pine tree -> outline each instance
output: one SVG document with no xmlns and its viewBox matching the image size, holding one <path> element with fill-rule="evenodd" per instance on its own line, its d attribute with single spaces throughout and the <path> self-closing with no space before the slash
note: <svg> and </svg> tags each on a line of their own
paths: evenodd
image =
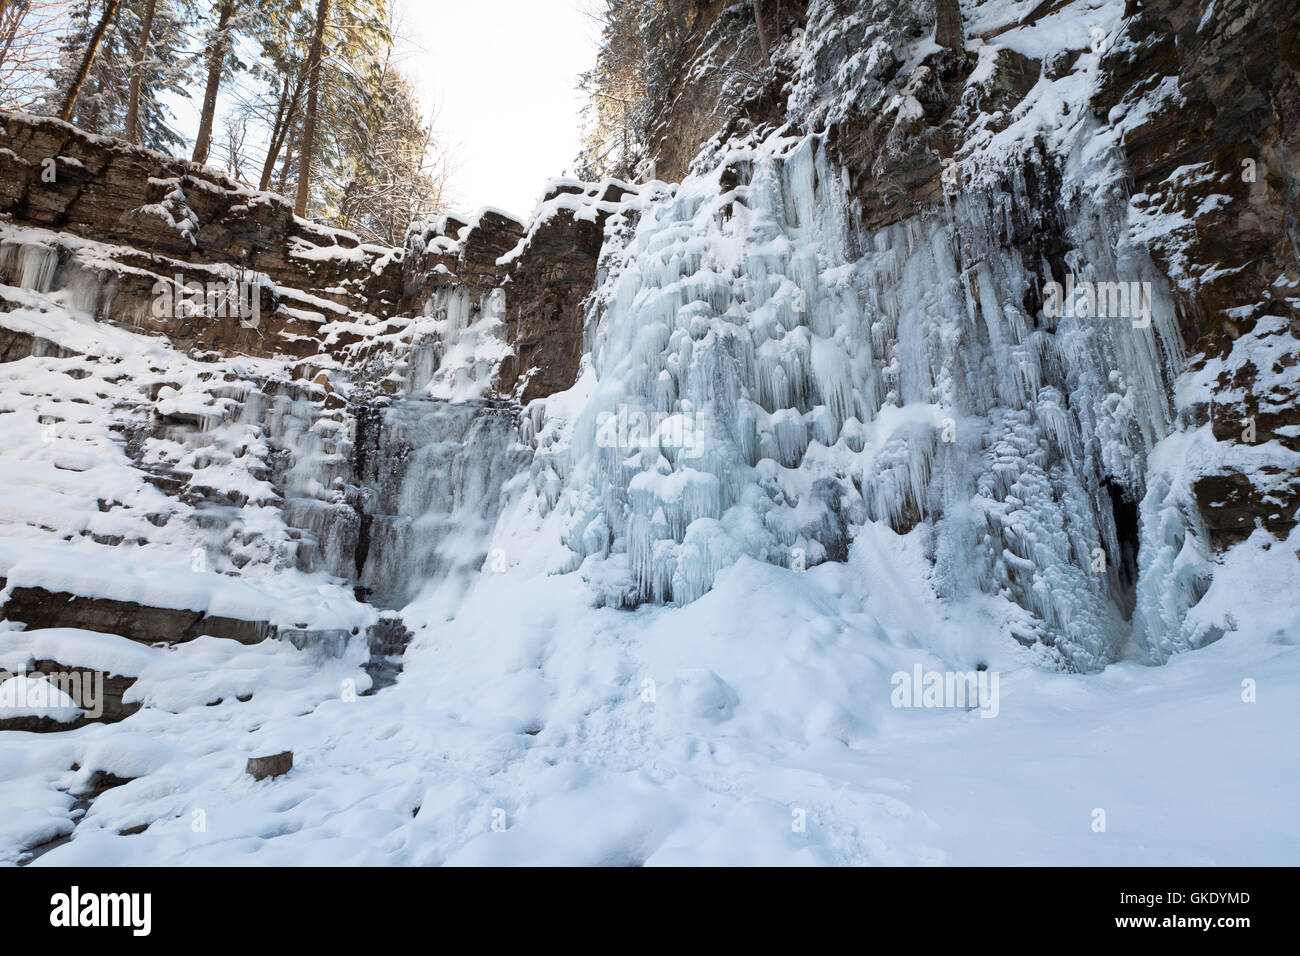
<svg viewBox="0 0 1300 956">
<path fill-rule="evenodd" d="M 106 0 L 102 15 L 97 24 L 88 35 L 76 69 L 66 90 L 58 115 L 65 121 L 70 119 L 84 84 L 94 62 L 104 35 L 115 18 L 120 4 L 120 0 Z M 89 8 L 87 8 L 87 22 L 89 22 Z"/>
<path fill-rule="evenodd" d="M 125 134 L 132 140 L 155 149 L 172 152 L 184 146 L 184 137 L 173 127 L 174 119 L 164 100 L 169 95 L 188 96 L 187 86 L 193 60 L 185 48 L 182 25 L 192 12 L 188 0 L 154 0 L 147 44 L 144 38 L 151 0 L 121 0 L 114 19 L 101 37 L 93 63 L 84 78 L 70 116 L 71 122 L 94 133 Z M 91 25 L 97 4 L 83 1 L 74 10 L 62 42 L 62 59 L 50 77 L 51 90 L 43 107 L 48 111 L 56 111 L 69 95 L 92 34 Z M 135 100 L 134 137 L 130 136 L 131 104 Z M 132 81 L 124 89 L 122 79 L 130 76 Z"/>
<path fill-rule="evenodd" d="M 338 225 L 374 240 L 395 245 L 402 243 L 408 224 L 440 210 L 445 204 L 447 188 L 453 169 L 446 155 L 436 148 L 432 123 L 424 117 L 414 90 L 393 64 L 391 45 L 382 60 L 371 64 L 352 102 L 359 106 L 339 128 L 341 132 L 328 156 L 326 175 L 322 177 L 322 204 Z"/>
<path fill-rule="evenodd" d="M 209 48 L 206 85 L 199 126 L 191 161 L 198 163 L 206 162 L 210 148 L 219 86 L 228 68 L 227 58 L 232 45 L 231 22 L 236 10 L 236 0 L 218 0 L 216 7 L 217 15 L 215 29 L 205 38 Z"/>
<path fill-rule="evenodd" d="M 325 34 L 329 25 L 330 0 L 318 0 L 312 42 L 306 66 L 307 100 L 301 137 L 298 183 L 294 207 L 295 215 L 305 216 L 310 192 L 311 171 L 314 154 L 322 71 L 321 67 Z"/>
<path fill-rule="evenodd" d="M 306 46 L 301 39 L 310 33 L 303 20 L 300 0 L 262 0 L 263 22 L 258 34 L 261 55 L 249 71 L 259 87 L 248 106 L 249 113 L 267 126 L 267 151 L 263 161 L 258 188 L 264 191 L 270 188 L 273 174 L 282 154 L 291 144 L 291 138 L 299 122 L 305 85 L 306 67 Z"/>
<path fill-rule="evenodd" d="M 391 40 L 392 0 L 318 0 L 310 28 L 311 41 L 302 70 L 302 119 L 285 162 L 287 167 L 292 155 L 297 181 L 294 212 L 305 216 L 310 208 L 327 215 L 325 191 L 318 188 L 317 175 L 337 172 L 340 152 L 335 145 L 358 129 L 373 123 L 371 106 L 379 94 L 375 78 L 383 73 L 378 67 Z"/>
<path fill-rule="evenodd" d="M 136 54 L 129 87 L 129 100 L 124 133 L 126 139 L 133 143 L 139 142 L 139 112 L 143 65 L 148 53 L 152 37 L 153 24 L 156 11 L 156 0 L 147 0 L 143 21 L 136 45 Z"/>
</svg>

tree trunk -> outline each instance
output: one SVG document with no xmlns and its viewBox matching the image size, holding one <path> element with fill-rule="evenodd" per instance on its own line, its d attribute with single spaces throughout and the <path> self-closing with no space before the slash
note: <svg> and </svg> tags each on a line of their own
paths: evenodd
<svg viewBox="0 0 1300 956">
<path fill-rule="evenodd" d="M 298 146 L 298 140 L 288 139 L 292 132 L 292 127 L 286 134 L 287 147 L 277 183 L 276 192 L 282 195 L 286 195 L 288 175 L 294 164 L 295 152 Z"/>
<path fill-rule="evenodd" d="M 292 95 L 288 95 L 289 88 L 287 84 L 281 99 L 281 104 L 277 111 L 277 117 L 270 144 L 259 182 L 259 191 L 267 191 L 270 187 L 270 183 L 280 151 L 285 145 L 297 111 L 302 89 L 301 73 L 294 81 Z M 288 94 L 287 107 L 284 101 Z"/>
<path fill-rule="evenodd" d="M 204 100 L 198 133 L 192 158 L 193 162 L 202 164 L 206 162 L 210 149 L 216 102 L 228 44 L 224 32 L 234 12 L 236 0 L 222 0 L 217 29 L 219 35 L 210 52 Z"/>
<path fill-rule="evenodd" d="M 761 0 L 752 0 L 752 4 L 756 23 L 763 67 L 767 70 L 771 65 L 767 35 L 761 11 Z"/>
<path fill-rule="evenodd" d="M 958 52 L 964 52 L 963 26 L 959 0 L 936 0 L 936 21 L 935 42 L 940 46 Z"/>
<path fill-rule="evenodd" d="M 282 88 L 277 105 L 277 109 L 271 131 L 271 135 L 259 180 L 258 191 L 266 191 L 271 177 L 281 144 L 280 140 L 287 121 L 286 113 L 289 97 L 289 86 L 287 81 Z"/>
<path fill-rule="evenodd" d="M 315 29 L 308 60 L 308 94 L 299 153 L 299 177 L 294 209 L 296 215 L 305 216 L 309 197 L 311 166 L 314 153 L 323 41 L 324 32 L 329 13 L 329 0 L 318 0 Z"/>
<path fill-rule="evenodd" d="M 91 69 L 100 44 L 109 24 L 115 17 L 121 0 L 107 0 L 104 14 L 91 36 L 84 56 L 74 79 L 66 95 L 58 117 L 65 121 L 70 119 L 83 85 Z"/>
<path fill-rule="evenodd" d="M 142 79 L 141 75 L 142 65 L 147 55 L 157 0 L 148 0 L 143 18 L 134 67 L 129 88 L 129 99 L 128 110 L 125 122 L 125 139 L 134 144 L 139 142 L 139 111 Z"/>
</svg>

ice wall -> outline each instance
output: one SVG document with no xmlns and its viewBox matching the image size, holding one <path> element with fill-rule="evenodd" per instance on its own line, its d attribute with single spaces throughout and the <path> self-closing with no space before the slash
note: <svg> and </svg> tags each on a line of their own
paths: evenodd
<svg viewBox="0 0 1300 956">
<path fill-rule="evenodd" d="M 1044 227 L 1043 201 L 1017 172 L 1000 183 L 953 194 L 946 208 L 861 235 L 854 227 L 843 174 L 811 136 L 731 150 L 710 174 L 689 178 L 673 195 L 648 204 L 634 228 L 615 238 L 589 317 L 589 393 L 566 445 L 541 441 L 534 474 L 567 520 L 565 542 L 603 604 L 688 603 L 708 590 L 718 570 L 745 554 L 795 569 L 844 556 L 857 527 L 869 520 L 926 536 L 938 592 L 958 602 L 984 593 L 1004 602 L 1008 630 L 1051 664 L 1087 670 L 1114 659 L 1129 636 L 1137 574 L 1139 504 L 1146 491 L 1146 455 L 1172 429 L 1171 388 L 1181 362 L 1173 309 L 1159 275 L 1124 236 L 1124 197 L 1098 194 L 1063 212 L 1064 262 L 1037 258 L 1024 234 Z M 1150 307 L 1145 316 L 1090 314 L 1082 299 L 1067 309 L 1044 309 L 1044 288 L 1067 278 L 1080 291 L 1090 282 L 1138 282 Z M 533 409 L 530 429 L 545 431 L 544 412 Z"/>
</svg>

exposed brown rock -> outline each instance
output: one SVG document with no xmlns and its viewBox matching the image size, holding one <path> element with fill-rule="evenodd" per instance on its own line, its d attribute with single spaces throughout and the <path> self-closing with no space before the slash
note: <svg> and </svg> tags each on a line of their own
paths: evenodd
<svg viewBox="0 0 1300 956">
<path fill-rule="evenodd" d="M 102 698 L 103 714 L 93 720 L 98 722 L 111 723 L 122 720 L 138 711 L 142 706 L 139 702 L 125 703 L 123 699 L 126 691 L 135 683 L 137 678 L 133 676 L 124 676 L 79 666 L 72 666 L 51 660 L 37 660 L 33 666 L 33 670 L 47 675 L 55 673 L 77 675 L 83 680 L 102 681 Z"/>
<path fill-rule="evenodd" d="M 0 112 L 0 212 L 19 222 L 113 244 L 134 246 L 182 262 L 237 265 L 266 274 L 279 285 L 320 290 L 320 297 L 332 298 L 355 312 L 378 314 L 392 311 L 400 295 L 400 258 L 386 247 L 367 245 L 351 234 L 294 217 L 289 201 L 275 194 L 251 192 L 211 168 L 175 159 L 111 138 L 90 134 L 56 120 Z M 190 229 L 177 228 L 168 218 L 183 219 L 187 211 L 195 218 Z M 184 202 L 172 205 L 168 199 L 179 190 Z"/>
<path fill-rule="evenodd" d="M 246 765 L 246 772 L 256 780 L 260 781 L 268 777 L 273 778 L 289 773 L 293 766 L 293 751 L 286 751 L 278 754 L 266 756 L 249 758 Z"/>
<path fill-rule="evenodd" d="M 471 223 L 449 215 L 412 234 L 404 250 L 364 244 L 356 236 L 295 217 L 286 198 L 248 191 L 214 170 L 80 130 L 56 120 L 0 112 L 0 222 L 52 230 L 48 236 L 24 234 L 12 241 L 41 243 L 54 250 L 56 288 L 75 283 L 94 318 L 165 336 L 196 357 L 209 353 L 311 357 L 328 353 L 351 363 L 365 362 L 393 345 L 367 340 L 396 330 L 385 323 L 420 314 L 438 289 L 461 288 L 482 302 L 495 289 L 504 289 L 508 340 L 519 352 L 497 381 L 500 394 L 527 401 L 570 386 L 576 375 L 582 337 L 582 303 L 592 288 L 605 220 L 625 190 L 619 185 L 559 184 L 548 200 L 570 191 L 586 198 L 593 215 L 576 217 L 569 208 L 544 216 L 530 234 L 521 253 L 499 263 L 525 240 L 525 225 L 503 213 L 485 209 Z M 261 273 L 274 284 L 261 287 L 255 319 L 159 308 L 160 288 L 179 300 L 179 284 L 215 282 Z M 54 346 L 6 329 L 0 335 L 0 359 L 14 360 Z M 0 260 L 0 282 L 19 286 L 20 257 L 12 246 Z M 336 409 L 345 404 L 326 387 L 323 401 Z"/>
<path fill-rule="evenodd" d="M 73 720 L 66 722 L 43 716 L 0 717 L 0 731 L 18 731 L 44 733 L 69 731 L 93 723 L 116 723 L 140 710 L 141 703 L 123 703 L 125 691 L 136 682 L 136 678 L 112 674 L 78 666 L 71 666 L 52 660 L 38 660 L 32 666 L 28 676 L 45 675 L 53 679 L 56 686 L 66 689 L 63 679 L 80 682 L 80 686 L 94 686 L 99 693 L 97 701 L 76 701 L 84 708 L 94 703 L 97 713 L 86 712 Z M 1 681 L 9 675 L 0 675 Z"/>
<path fill-rule="evenodd" d="M 516 382 L 518 398 L 524 403 L 570 387 L 576 379 L 583 346 L 583 305 L 593 286 L 607 218 L 628 190 L 622 185 L 610 182 L 603 187 L 560 186 L 545 197 L 542 208 L 561 195 L 583 196 L 585 217 L 579 218 L 571 208 L 562 207 L 541 219 L 530 234 L 524 251 L 511 263 L 506 290 L 510 341 L 516 353 L 501 371 L 503 383 Z"/>
<path fill-rule="evenodd" d="M 1288 319 L 1290 342 L 1270 345 L 1276 358 L 1273 368 L 1258 369 L 1251 360 L 1231 360 L 1215 386 L 1225 396 L 1200 413 L 1209 416 L 1216 439 L 1242 443 L 1247 420 L 1254 422 L 1254 444 L 1275 440 L 1296 451 L 1295 437 L 1277 430 L 1300 424 L 1300 393 L 1293 370 L 1300 353 L 1300 231 L 1300 21 L 1290 0 L 1221 0 L 1212 11 L 1171 0 L 1127 4 L 1128 28 L 1105 59 L 1106 81 L 1093 107 L 1096 115 L 1121 117 L 1131 109 L 1141 119 L 1125 128 L 1124 147 L 1132 173 L 1137 211 L 1176 224 L 1155 242 L 1152 254 L 1175 282 L 1187 352 L 1208 357 L 1229 357 L 1238 338 L 1251 333 L 1262 315 Z M 1252 477 L 1230 467 L 1201 477 L 1193 489 L 1215 545 L 1226 546 L 1248 535 L 1257 523 L 1278 534 L 1288 533 L 1300 511 L 1300 475 L 1260 472 Z M 1174 95 L 1156 96 L 1161 87 Z"/>
<path fill-rule="evenodd" d="M 1290 0 L 1220 0 L 1202 28 L 1203 7 L 1169 0 L 1129 3 L 1126 15 L 1132 17 L 1124 37 L 1105 58 L 1106 82 L 1093 107 L 1100 116 L 1129 109 L 1169 77 L 1178 91 L 1128 129 L 1123 142 L 1137 192 L 1151 213 L 1178 213 L 1195 225 L 1176 241 L 1157 244 L 1155 254 L 1183 290 L 1184 338 L 1190 352 L 1224 353 L 1233 339 L 1261 314 L 1289 314 L 1300 332 L 1296 290 L 1274 286 L 1280 276 L 1298 277 L 1296 219 L 1300 205 L 1300 23 Z"/>
<path fill-rule="evenodd" d="M 205 635 L 231 639 L 246 644 L 255 644 L 273 635 L 274 628 L 265 621 L 247 621 L 219 616 L 209 616 L 204 611 L 144 606 L 134 602 L 80 596 L 65 592 L 53 592 L 37 587 L 14 587 L 2 612 L 7 619 L 25 623 L 29 629 L 60 627 L 71 627 L 118 635 L 145 643 L 181 643 Z"/>
</svg>

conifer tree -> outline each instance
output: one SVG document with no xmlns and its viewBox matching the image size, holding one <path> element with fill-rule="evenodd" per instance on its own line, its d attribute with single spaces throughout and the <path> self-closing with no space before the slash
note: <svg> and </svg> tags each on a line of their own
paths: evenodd
<svg viewBox="0 0 1300 956">
<path fill-rule="evenodd" d="M 206 83 L 199 127 L 191 160 L 197 163 L 206 163 L 210 149 L 219 85 L 228 68 L 227 58 L 232 46 L 231 28 L 237 5 L 236 0 L 217 0 L 215 7 L 216 14 L 215 27 L 205 38 L 208 46 Z"/>
<path fill-rule="evenodd" d="M 192 13 L 188 0 L 120 0 L 115 16 L 99 40 L 93 61 L 82 81 L 68 120 L 91 132 L 118 135 L 158 150 L 173 152 L 184 146 L 184 137 L 174 128 L 174 119 L 164 100 L 170 95 L 187 96 L 193 59 L 186 48 L 182 25 Z M 98 4 L 80 1 L 72 12 L 68 29 L 63 38 L 61 60 L 50 76 L 51 89 L 44 106 L 47 111 L 60 110 L 69 97 L 93 34 L 92 23 Z M 131 77 L 124 88 L 123 78 Z"/>
<path fill-rule="evenodd" d="M 136 44 L 135 62 L 132 70 L 129 88 L 129 99 L 124 132 L 125 138 L 132 143 L 139 142 L 139 109 L 143 67 L 151 45 L 153 25 L 156 9 L 156 0 L 147 0 L 144 15 Z"/>
<path fill-rule="evenodd" d="M 94 62 L 104 36 L 116 16 L 121 0 L 106 0 L 101 16 L 96 26 L 88 34 L 76 68 L 66 89 L 58 115 L 65 121 L 70 119 L 86 79 Z M 89 9 L 87 9 L 87 24 L 89 21 Z"/>
</svg>

